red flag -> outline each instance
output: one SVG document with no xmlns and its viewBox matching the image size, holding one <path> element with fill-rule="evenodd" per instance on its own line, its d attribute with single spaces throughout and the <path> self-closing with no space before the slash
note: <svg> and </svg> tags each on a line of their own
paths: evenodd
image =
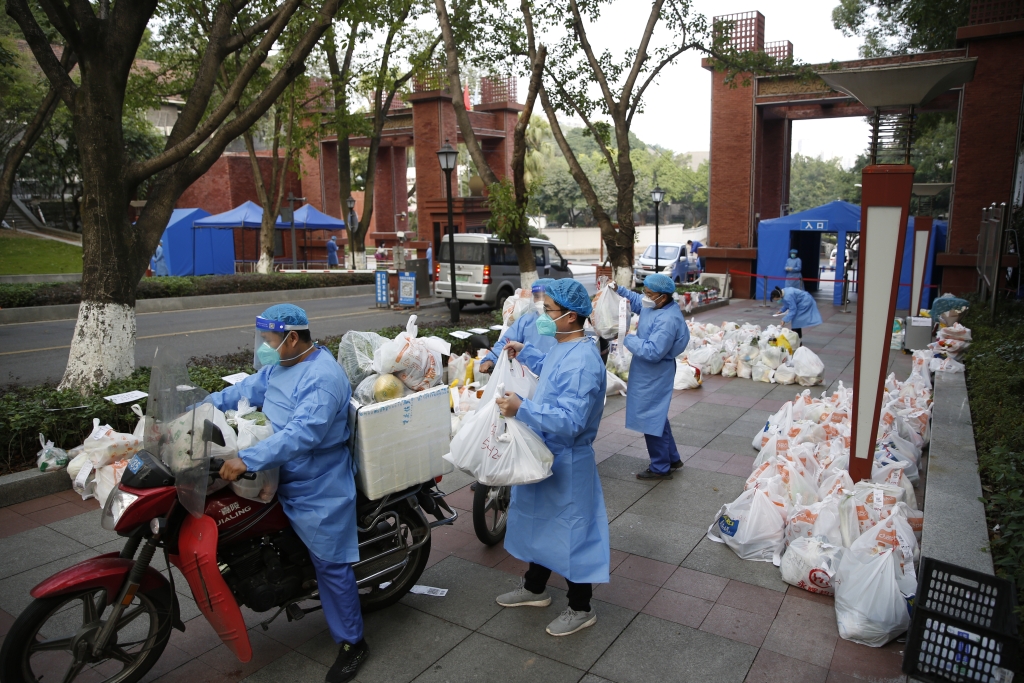
<svg viewBox="0 0 1024 683">
<path fill-rule="evenodd" d="M 469 91 L 468 86 L 464 86 L 464 91 L 463 95 L 464 99 L 464 106 L 467 111 L 472 110 L 472 104 L 471 106 L 470 95 Z"/>
</svg>

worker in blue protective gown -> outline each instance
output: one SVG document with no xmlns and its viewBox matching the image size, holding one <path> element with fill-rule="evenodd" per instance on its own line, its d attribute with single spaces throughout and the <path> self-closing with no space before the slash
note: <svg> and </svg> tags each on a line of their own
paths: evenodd
<svg viewBox="0 0 1024 683">
<path fill-rule="evenodd" d="M 681 311 L 673 297 L 675 285 L 670 278 L 660 273 L 645 278 L 643 296 L 620 286 L 616 289 L 619 295 L 629 299 L 633 312 L 639 314 L 637 333 L 625 337 L 623 344 L 632 354 L 627 387 L 626 428 L 644 433 L 651 464 L 647 470 L 636 475 L 641 480 L 672 478 L 671 470 L 682 467 L 681 457 L 676 446 L 668 419 L 668 410 L 672 398 L 675 373 L 675 358 L 687 348 L 690 335 Z"/>
<path fill-rule="evenodd" d="M 795 249 L 791 249 L 785 265 L 786 278 L 784 286 L 804 290 L 804 285 L 802 278 L 802 261 L 798 256 L 798 251 Z"/>
<path fill-rule="evenodd" d="M 320 597 L 332 637 L 341 645 L 337 658 L 326 677 L 328 683 L 350 681 L 369 652 L 365 642 L 358 590 L 352 564 L 359 560 L 354 466 L 348 446 L 349 435 L 348 408 L 352 390 L 348 377 L 327 348 L 312 342 L 305 311 L 289 303 L 272 306 L 257 318 L 254 364 L 258 371 L 231 387 L 211 395 L 207 400 L 220 410 L 235 409 L 241 397 L 261 408 L 273 426 L 274 434 L 240 453 L 238 458 L 225 461 L 219 476 L 233 482 L 248 470 L 259 471 L 280 467 L 279 500 L 294 529 L 308 548 L 316 572 Z"/>
<path fill-rule="evenodd" d="M 782 301 L 779 311 L 775 316 L 784 315 L 782 323 L 789 323 L 794 332 L 802 339 L 802 328 L 823 324 L 822 319 L 813 296 L 806 291 L 790 287 L 782 288 L 776 287 L 772 292 L 770 297 L 772 302 Z"/>
<path fill-rule="evenodd" d="M 523 314 L 512 324 L 481 362 L 479 371 L 489 374 L 506 344 L 510 341 L 529 343 L 542 352 L 547 352 L 557 343 L 555 337 L 543 336 L 537 331 L 536 322 L 543 310 L 543 298 L 544 288 L 556 280 L 546 278 L 542 278 L 535 281 L 532 286 L 536 308 L 540 309 Z"/>
<path fill-rule="evenodd" d="M 603 412 L 606 371 L 595 343 L 583 333 L 583 325 L 592 308 L 584 286 L 573 279 L 560 279 L 545 287 L 545 310 L 536 323 L 540 334 L 558 339 L 556 345 L 544 354 L 530 343 L 509 342 L 506 347 L 525 363 L 540 370 L 540 378 L 532 400 L 507 393 L 496 401 L 505 417 L 514 417 L 539 434 L 554 456 L 551 476 L 541 482 L 513 487 L 504 547 L 511 555 L 530 564 L 521 587 L 496 598 L 502 607 L 547 606 L 552 602 L 545 585 L 553 570 L 564 577 L 568 585 L 568 608 L 545 628 L 548 635 L 566 636 L 597 623 L 597 613 L 591 604 L 592 584 L 609 582 L 610 554 L 608 521 L 593 446 Z"/>
<path fill-rule="evenodd" d="M 329 269 L 339 265 L 338 252 L 338 247 L 336 239 L 336 236 L 332 236 L 326 245 L 328 263 Z"/>
<path fill-rule="evenodd" d="M 169 276 L 169 272 L 162 240 L 160 240 L 151 260 L 151 268 L 155 276 Z"/>
</svg>

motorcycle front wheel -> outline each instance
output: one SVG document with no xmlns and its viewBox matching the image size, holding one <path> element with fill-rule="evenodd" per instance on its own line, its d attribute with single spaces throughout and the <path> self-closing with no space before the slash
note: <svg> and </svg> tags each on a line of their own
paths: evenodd
<svg viewBox="0 0 1024 683">
<path fill-rule="evenodd" d="M 477 482 L 474 496 L 473 515 L 474 530 L 479 540 L 486 545 L 493 546 L 503 541 L 505 534 L 511 495 L 511 486 L 490 487 Z"/>
<path fill-rule="evenodd" d="M 5 683 L 36 683 L 42 681 L 103 681 L 107 683 L 134 683 L 143 678 L 161 656 L 170 636 L 174 600 L 168 586 L 158 590 L 138 594 L 123 612 L 105 649 L 97 657 L 92 654 L 92 643 L 111 611 L 104 588 L 92 588 L 76 593 L 35 600 L 22 612 L 9 631 L 0 650 L 0 679 Z"/>
</svg>

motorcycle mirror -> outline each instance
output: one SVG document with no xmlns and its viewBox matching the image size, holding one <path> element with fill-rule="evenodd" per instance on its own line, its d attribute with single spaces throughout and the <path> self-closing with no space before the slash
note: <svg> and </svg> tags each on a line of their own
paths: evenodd
<svg viewBox="0 0 1024 683">
<path fill-rule="evenodd" d="M 223 435 L 221 429 L 210 420 L 204 420 L 203 433 L 203 442 L 211 442 L 222 447 L 227 446 Z"/>
</svg>

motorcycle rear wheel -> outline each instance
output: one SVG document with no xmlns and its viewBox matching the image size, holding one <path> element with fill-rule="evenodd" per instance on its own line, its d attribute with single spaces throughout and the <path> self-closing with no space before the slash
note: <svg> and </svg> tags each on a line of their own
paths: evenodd
<svg viewBox="0 0 1024 683">
<path fill-rule="evenodd" d="M 9 631 L 0 650 L 0 680 L 4 683 L 35 683 L 41 680 L 97 680 L 97 673 L 105 683 L 135 683 L 144 677 L 160 657 L 170 637 L 174 601 L 168 586 L 158 590 L 137 594 L 122 616 L 108 646 L 100 658 L 84 657 L 74 654 L 90 649 L 89 636 L 96 633 L 110 609 L 106 604 L 106 591 L 101 588 L 94 588 L 70 594 L 35 600 L 22 612 Z M 137 623 L 141 617 L 146 618 L 149 624 Z"/>
<path fill-rule="evenodd" d="M 427 538 L 424 544 L 409 553 L 408 561 L 398 574 L 392 578 L 383 577 L 379 582 L 359 588 L 362 613 L 370 613 L 387 607 L 399 601 L 414 586 L 426 567 L 431 547 L 431 539 Z M 421 540 L 430 532 L 430 527 L 420 510 L 406 507 L 398 511 L 399 521 L 407 542 L 411 544 Z M 380 551 L 372 545 L 360 550 L 371 554 Z M 368 568 L 369 573 L 373 572 L 373 568 Z M 365 540 L 360 536 L 360 543 Z"/>
</svg>

